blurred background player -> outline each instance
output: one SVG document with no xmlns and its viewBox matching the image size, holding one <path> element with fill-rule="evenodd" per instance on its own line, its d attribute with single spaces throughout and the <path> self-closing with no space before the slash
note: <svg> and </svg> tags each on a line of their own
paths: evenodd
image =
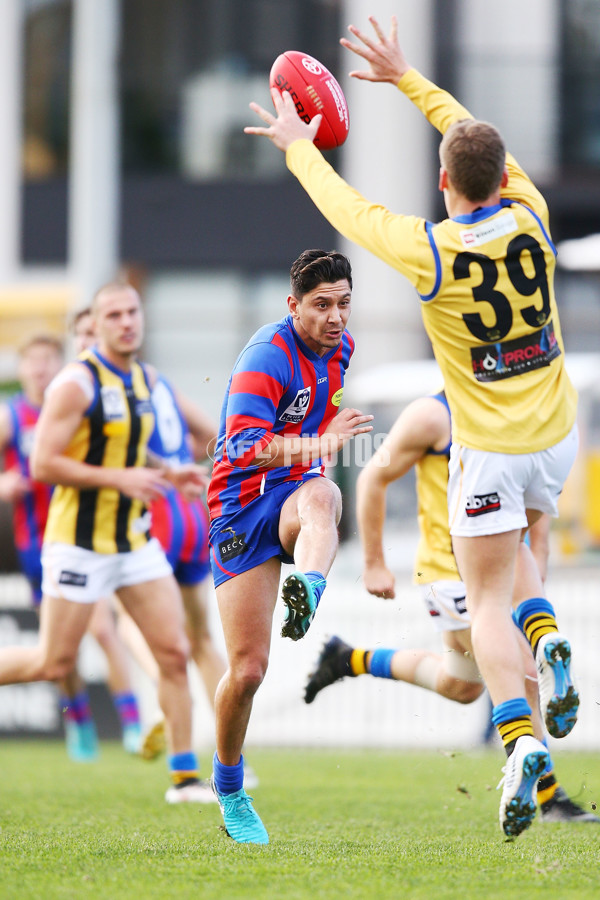
<svg viewBox="0 0 600 900">
<path fill-rule="evenodd" d="M 383 538 L 387 490 L 391 483 L 402 477 L 414 466 L 416 471 L 417 507 L 420 538 L 414 563 L 413 576 L 435 629 L 442 637 L 443 653 L 422 649 L 353 648 L 335 635 L 326 643 L 305 688 L 305 702 L 311 703 L 320 691 L 342 678 L 365 674 L 414 684 L 459 703 L 470 704 L 482 694 L 484 686 L 474 659 L 464 585 L 460 580 L 453 553 L 448 523 L 447 498 L 448 466 L 451 442 L 451 420 L 445 394 L 440 393 L 411 402 L 401 414 L 386 439 L 360 473 L 357 484 L 357 521 L 363 553 L 363 576 L 366 589 L 375 596 L 387 599 L 395 598 L 395 578 L 386 561 Z M 575 804 L 556 781 L 551 759 L 538 783 L 538 801 L 543 821 L 600 822 L 599 818 Z M 545 741 L 539 706 L 535 664 L 529 643 L 522 635 L 521 644 L 526 663 L 528 696 L 537 737 Z M 532 541 L 538 549 L 545 579 L 547 564 L 549 516 L 544 516 L 533 528 L 540 536 Z"/>
<path fill-rule="evenodd" d="M 128 753 L 139 753 L 142 745 L 142 733 L 138 701 L 132 687 L 128 653 L 117 631 L 114 607 L 112 598 L 100 598 L 94 608 L 88 629 L 103 651 L 107 662 L 107 681 L 121 726 L 123 746 Z M 77 311 L 72 322 L 74 353 L 78 355 L 95 343 L 94 319 L 90 307 Z"/>
<path fill-rule="evenodd" d="M 0 405 L 0 452 L 4 452 L 4 471 L 0 476 L 0 498 L 13 505 L 13 534 L 20 566 L 31 587 L 32 600 L 38 612 L 42 597 L 41 585 L 42 578 L 41 549 L 53 487 L 31 478 L 29 460 L 34 438 L 34 431 L 38 421 L 46 388 L 63 366 L 63 345 L 58 339 L 50 335 L 39 335 L 30 339 L 19 351 L 18 376 L 22 390 L 5 404 Z M 60 701 L 68 755 L 75 761 L 82 762 L 97 759 L 98 739 L 86 688 L 77 670 L 56 682 L 61 693 Z"/>
<path fill-rule="evenodd" d="M 50 505 L 42 550 L 42 601 L 39 642 L 36 647 L 3 647 L 0 651 L 0 684 L 61 678 L 72 670 L 80 642 L 88 626 L 95 601 L 116 591 L 146 638 L 159 665 L 159 698 L 167 720 L 171 752 L 169 766 L 172 784 L 165 795 L 168 802 L 212 802 L 211 790 L 199 780 L 197 758 L 191 747 L 191 701 L 187 672 L 188 648 L 180 593 L 160 544 L 149 535 L 149 516 L 145 504 L 171 485 L 198 497 L 207 479 L 196 465 L 173 470 L 162 461 L 157 469 L 147 466 L 147 443 L 155 423 L 146 371 L 135 359 L 143 339 L 143 315 L 139 295 L 129 284 L 111 283 L 97 293 L 93 306 L 98 344 L 62 370 L 49 387 L 37 427 L 31 459 L 32 475 L 56 485 Z"/>
<path fill-rule="evenodd" d="M 209 627 L 208 614 L 208 600 L 210 565 L 208 555 L 208 513 L 201 497 L 190 501 L 174 489 L 168 490 L 150 504 L 152 535 L 160 541 L 180 588 L 185 610 L 187 635 L 190 642 L 192 659 L 196 664 L 212 710 L 217 686 L 226 669 L 224 661 L 217 649 Z M 146 366 L 152 385 L 151 397 L 155 415 L 155 427 L 148 444 L 150 451 L 174 467 L 206 459 L 216 437 L 216 428 L 213 422 L 199 407 L 173 387 L 168 380 L 150 366 Z M 157 684 L 158 672 L 156 662 L 135 622 L 119 604 L 119 632 L 135 659 L 153 683 Z M 145 735 L 139 751 L 145 759 L 153 759 L 166 749 L 164 718 L 159 720 Z M 79 311 L 75 324 L 78 351 L 92 346 L 96 341 L 92 314 L 90 308 Z M 246 767 L 245 784 L 249 787 L 257 786 L 258 780 L 251 767 Z M 109 602 L 102 602 L 101 607 L 108 610 L 112 622 L 112 613 Z"/>
</svg>

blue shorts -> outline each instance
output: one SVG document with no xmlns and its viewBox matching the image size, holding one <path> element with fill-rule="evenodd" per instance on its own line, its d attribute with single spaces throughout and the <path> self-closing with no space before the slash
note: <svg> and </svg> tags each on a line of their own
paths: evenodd
<svg viewBox="0 0 600 900">
<path fill-rule="evenodd" d="M 208 559 L 198 562 L 195 561 L 191 562 L 177 560 L 176 558 L 172 560 L 170 554 L 167 553 L 167 558 L 173 568 L 173 572 L 177 582 L 181 585 L 185 586 L 189 586 L 201 583 L 207 577 L 211 570 L 211 566 Z"/>
<path fill-rule="evenodd" d="M 286 500 L 307 481 L 306 476 L 303 480 L 283 482 L 274 486 L 234 514 L 220 516 L 211 522 L 209 533 L 210 559 L 215 587 L 236 576 L 260 565 L 269 559 L 275 557 L 286 563 L 293 563 L 293 558 L 286 553 L 279 540 L 279 523 L 281 510 Z M 310 477 L 322 477 L 319 473 Z"/>
<path fill-rule="evenodd" d="M 42 588 L 41 590 L 42 578 L 41 548 L 35 547 L 30 547 L 26 549 L 18 549 L 17 553 L 21 570 L 31 586 L 33 604 L 38 607 L 41 602 L 42 596 Z"/>
</svg>

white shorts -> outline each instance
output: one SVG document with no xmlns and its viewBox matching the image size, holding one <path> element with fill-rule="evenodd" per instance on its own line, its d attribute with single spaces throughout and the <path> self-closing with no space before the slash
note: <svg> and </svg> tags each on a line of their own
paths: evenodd
<svg viewBox="0 0 600 900">
<path fill-rule="evenodd" d="M 471 627 L 471 619 L 466 607 L 466 591 L 462 581 L 452 580 L 441 580 L 432 583 L 419 585 L 422 598 L 426 606 L 435 630 L 439 632 L 464 630 Z"/>
<path fill-rule="evenodd" d="M 145 546 L 137 550 L 123 553 L 105 554 L 62 543 L 42 544 L 42 594 L 80 603 L 93 603 L 103 597 L 109 596 L 120 588 L 155 580 L 173 573 L 158 539 L 152 538 Z"/>
<path fill-rule="evenodd" d="M 449 464 L 448 505 L 451 535 L 467 537 L 502 533 L 527 527 L 526 509 L 531 509 L 558 516 L 557 501 L 576 456 L 578 445 L 578 432 L 576 424 L 563 440 L 548 449 L 528 454 L 508 454 L 483 451 L 452 445 Z"/>
</svg>

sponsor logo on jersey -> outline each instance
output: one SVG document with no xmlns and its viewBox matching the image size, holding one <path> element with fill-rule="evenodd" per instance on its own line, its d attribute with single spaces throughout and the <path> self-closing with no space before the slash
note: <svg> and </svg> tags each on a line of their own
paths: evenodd
<svg viewBox="0 0 600 900">
<path fill-rule="evenodd" d="M 483 345 L 471 348 L 473 372 L 477 382 L 487 382 L 501 380 L 523 374 L 548 365 L 561 354 L 551 321 L 540 330 L 515 340 Z"/>
<path fill-rule="evenodd" d="M 466 515 L 470 518 L 500 510 L 501 504 L 499 496 L 497 492 L 493 491 L 486 494 L 480 495 L 472 495 L 467 497 L 465 509 Z"/>
<path fill-rule="evenodd" d="M 19 431 L 18 440 L 19 453 L 27 460 L 31 454 L 33 446 L 35 426 L 26 426 Z"/>
<path fill-rule="evenodd" d="M 152 520 L 150 511 L 147 511 L 132 521 L 131 526 L 132 532 L 138 534 L 146 534 L 150 529 Z"/>
<path fill-rule="evenodd" d="M 280 421 L 296 424 L 300 423 L 306 415 L 309 406 L 311 393 L 311 386 L 298 390 L 293 401 L 279 417 Z"/>
<path fill-rule="evenodd" d="M 78 573 L 68 570 L 62 570 L 59 577 L 59 584 L 69 585 L 81 587 L 85 587 L 87 583 L 87 575 Z"/>
<path fill-rule="evenodd" d="M 221 562 L 226 562 L 248 551 L 248 546 L 246 543 L 246 533 L 236 534 L 234 530 L 230 528 L 225 530 L 231 532 L 231 536 L 226 540 L 222 541 L 218 544 Z"/>
<path fill-rule="evenodd" d="M 119 388 L 110 386 L 101 386 L 100 392 L 105 422 L 109 422 L 122 420 L 126 418 L 126 414 L 125 401 L 122 393 Z"/>
<path fill-rule="evenodd" d="M 331 399 L 331 403 L 335 406 L 340 406 L 342 400 L 343 394 L 343 388 L 341 388 L 334 393 Z"/>
<path fill-rule="evenodd" d="M 145 399 L 138 399 L 135 407 L 137 415 L 141 417 L 141 416 L 154 413 L 154 409 L 150 397 Z"/>
<path fill-rule="evenodd" d="M 499 216 L 482 222 L 469 229 L 459 231 L 459 233 L 463 247 L 469 249 L 476 246 L 479 246 L 495 239 L 512 233 L 518 230 L 518 226 L 514 215 L 511 211 Z"/>
</svg>

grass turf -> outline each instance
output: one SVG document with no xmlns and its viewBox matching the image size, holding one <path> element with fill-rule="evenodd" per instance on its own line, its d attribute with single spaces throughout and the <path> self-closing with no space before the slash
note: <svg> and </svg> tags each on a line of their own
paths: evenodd
<svg viewBox="0 0 600 900">
<path fill-rule="evenodd" d="M 457 898 L 473 900 L 514 896 L 585 900 L 599 895 L 600 825 L 545 824 L 538 820 L 514 842 L 505 842 L 497 821 L 501 751 L 463 753 L 283 750 L 252 750 L 247 754 L 262 783 L 253 792 L 257 808 L 271 835 L 269 847 L 236 845 L 222 832 L 218 806 L 168 806 L 162 797 L 168 784 L 163 760 L 152 764 L 128 757 L 118 744 L 104 744 L 100 761 L 90 764 L 70 763 L 61 744 L 5 741 L 1 748 L 0 891 L 3 900 L 38 898 L 214 898 L 312 898 Z M 587 810 L 600 801 L 600 767 L 594 754 L 557 753 L 557 769 L 563 785 Z"/>
</svg>

